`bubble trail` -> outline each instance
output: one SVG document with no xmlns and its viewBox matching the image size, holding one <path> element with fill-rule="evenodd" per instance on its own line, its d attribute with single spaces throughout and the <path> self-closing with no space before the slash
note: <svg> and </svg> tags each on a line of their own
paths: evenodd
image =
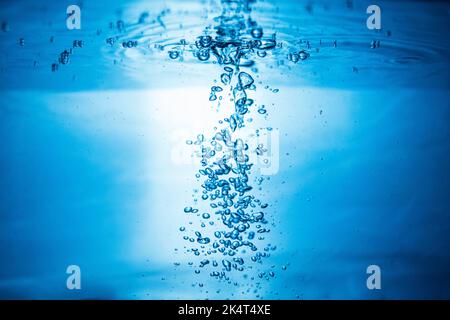
<svg viewBox="0 0 450 320">
<path fill-rule="evenodd" d="M 253 0 L 222 0 L 222 14 L 214 19 L 218 22 L 215 28 L 215 34 L 207 34 L 208 30 L 196 39 L 193 54 L 201 63 L 213 59 L 221 68 L 218 84 L 211 87 L 209 101 L 215 101 L 228 88 L 232 110 L 228 117 L 220 121 L 222 125 L 208 140 L 202 133 L 197 137 L 197 141 L 187 140 L 186 144 L 198 147 L 201 167 L 196 175 L 202 191 L 201 198 L 209 208 L 209 212 L 197 215 L 201 221 L 201 227 L 205 227 L 207 222 L 216 227 L 209 237 L 196 230 L 193 237 L 183 236 L 185 240 L 191 242 L 195 241 L 200 247 L 189 246 L 187 252 L 198 256 L 217 257 L 218 262 L 209 263 L 209 258 L 200 262 L 199 268 L 207 266 L 218 269 L 209 273 L 211 277 L 231 282 L 227 273 L 236 271 L 240 272 L 253 269 L 248 262 L 261 263 L 262 258 L 269 257 L 270 253 L 259 251 L 257 243 L 265 239 L 261 235 L 271 230 L 262 226 L 268 224 L 264 210 L 269 207 L 253 194 L 254 189 L 250 179 L 254 165 L 250 160 L 249 154 L 253 151 L 244 140 L 236 136 L 238 131 L 245 126 L 245 118 L 253 109 L 255 113 L 266 114 L 265 106 L 257 108 L 250 94 L 256 90 L 255 78 L 247 69 L 255 64 L 254 60 L 263 57 L 277 45 L 275 35 L 265 36 L 264 31 L 250 16 Z M 188 206 L 183 209 L 186 214 L 196 213 L 198 209 Z M 179 55 L 174 53 L 175 48 L 168 52 L 170 59 L 176 59 Z M 258 144 L 257 156 L 264 154 L 264 147 Z M 219 227 L 212 222 L 214 218 L 221 222 Z M 299 59 L 307 59 L 300 53 Z"/>
</svg>

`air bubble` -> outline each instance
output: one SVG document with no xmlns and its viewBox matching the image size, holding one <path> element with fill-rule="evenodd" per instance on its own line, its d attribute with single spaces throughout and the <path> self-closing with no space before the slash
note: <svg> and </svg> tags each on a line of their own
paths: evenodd
<svg viewBox="0 0 450 320">
<path fill-rule="evenodd" d="M 171 59 L 175 59 L 179 58 L 180 55 L 178 51 L 169 51 L 169 56 Z"/>
</svg>

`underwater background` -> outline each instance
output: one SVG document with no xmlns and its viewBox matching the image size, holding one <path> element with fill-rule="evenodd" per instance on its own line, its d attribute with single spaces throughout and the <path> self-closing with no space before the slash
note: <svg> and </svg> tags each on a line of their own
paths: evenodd
<svg viewBox="0 0 450 320">
<path fill-rule="evenodd" d="M 415 1 L 185 0 L 108 0 L 86 1 L 0 0 L 0 297 L 4 299 L 450 299 L 450 3 L 446 1 Z M 239 271 L 239 259 L 230 271 L 226 263 L 205 263 L 203 255 L 221 260 L 201 235 L 195 242 L 204 251 L 197 257 L 186 234 L 212 233 L 222 222 L 192 215 L 191 207 L 200 206 L 203 182 L 196 177 L 202 165 L 190 145 L 199 146 L 221 126 L 232 126 L 233 103 L 222 75 L 225 65 L 234 67 L 229 77 L 250 73 L 255 85 L 242 85 L 241 77 L 232 89 L 246 90 L 255 102 L 245 112 L 245 121 L 235 132 L 245 132 L 250 140 L 259 137 L 255 130 L 267 131 L 275 141 L 271 156 L 273 167 L 267 173 L 257 157 L 249 181 L 265 209 L 265 232 L 257 251 L 262 261 L 244 256 L 246 270 Z M 81 30 L 68 30 L 66 8 L 74 3 L 81 8 Z M 374 3 L 381 8 L 381 30 L 368 30 L 366 8 Z M 82 290 L 67 290 L 67 266 L 80 266 Z M 381 290 L 369 290 L 366 284 L 370 264 L 381 269 Z M 243 50 L 242 58 L 226 62 L 215 51 L 225 52 L 227 58 Z"/>
</svg>

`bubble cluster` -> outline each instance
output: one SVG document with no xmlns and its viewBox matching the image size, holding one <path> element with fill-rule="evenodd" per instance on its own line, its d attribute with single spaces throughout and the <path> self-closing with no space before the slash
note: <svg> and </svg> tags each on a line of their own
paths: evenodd
<svg viewBox="0 0 450 320">
<path fill-rule="evenodd" d="M 187 140 L 186 144 L 200 148 L 197 152 L 201 166 L 196 175 L 201 187 L 201 198 L 209 211 L 197 215 L 201 221 L 201 227 L 205 229 L 207 221 L 216 228 L 209 236 L 197 230 L 191 237 L 184 235 L 183 239 L 191 243 L 197 243 L 201 247 L 187 246 L 187 252 L 196 256 L 205 255 L 208 259 L 202 259 L 195 273 L 200 273 L 200 269 L 208 266 L 218 269 L 210 272 L 210 277 L 230 281 L 228 273 L 235 271 L 242 272 L 250 262 L 260 263 L 263 258 L 270 256 L 270 253 L 260 249 L 258 242 L 264 240 L 264 234 L 270 232 L 265 210 L 269 208 L 268 204 L 260 200 L 254 193 L 251 176 L 254 165 L 250 160 L 249 153 L 254 152 L 242 138 L 234 136 L 236 132 L 245 126 L 245 117 L 253 110 L 261 115 L 266 113 L 265 106 L 256 107 L 251 95 L 256 89 L 254 77 L 247 69 L 255 64 L 254 60 L 264 56 L 277 45 L 275 36 L 264 37 L 264 31 L 250 18 L 251 6 L 254 1 L 247 0 L 231 1 L 223 1 L 222 15 L 216 18 L 218 22 L 215 35 L 207 34 L 197 37 L 193 54 L 202 63 L 214 58 L 216 64 L 221 66 L 222 71 L 219 77 L 220 85 L 211 86 L 209 101 L 216 101 L 225 90 L 229 90 L 232 107 L 231 115 L 218 122 L 222 124 L 209 139 L 202 134 L 197 135 L 197 140 Z M 171 59 L 177 59 L 181 53 L 175 49 L 168 52 Z M 188 206 L 183 209 L 186 214 L 198 213 L 198 209 Z M 265 150 L 263 145 L 259 145 L 256 154 L 261 156 Z M 220 226 L 214 225 L 213 220 L 221 221 Z"/>
<path fill-rule="evenodd" d="M 59 69 L 59 65 L 65 65 L 69 63 L 70 61 L 70 57 L 73 53 L 75 48 L 83 48 L 84 42 L 81 40 L 73 40 L 71 48 L 63 50 L 59 55 L 58 60 L 57 62 L 51 64 L 51 72 L 55 72 Z"/>
</svg>

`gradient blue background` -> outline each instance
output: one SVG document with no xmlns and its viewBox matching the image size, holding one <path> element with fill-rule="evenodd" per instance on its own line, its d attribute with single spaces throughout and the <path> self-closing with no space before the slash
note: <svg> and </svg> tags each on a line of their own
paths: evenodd
<svg viewBox="0 0 450 320">
<path fill-rule="evenodd" d="M 302 65 L 279 64 L 283 56 L 258 65 L 261 82 L 281 90 L 277 95 L 259 88 L 255 98 L 270 107 L 267 123 L 280 131 L 280 171 L 264 186 L 276 225 L 271 236 L 278 248 L 267 263 L 277 265 L 276 278 L 263 284 L 258 293 L 216 281 L 205 274 L 195 276 L 185 263 L 190 259 L 174 249 L 184 246 L 177 228 L 186 221 L 181 209 L 190 202 L 196 164 L 180 165 L 171 160 L 176 130 L 194 133 L 212 126 L 219 116 L 207 101 L 210 86 L 221 70 L 219 66 L 192 62 L 175 63 L 161 53 L 107 49 L 108 23 L 122 17 L 126 22 L 135 21 L 146 8 L 153 17 L 166 7 L 173 9 L 166 24 L 177 26 L 182 19 L 187 28 L 167 30 L 176 39 L 194 39 L 217 10 L 213 4 L 191 1 L 83 1 L 82 30 L 69 32 L 65 27 L 65 1 L 0 1 L 0 22 L 7 21 L 10 29 L 0 35 L 0 299 L 97 299 L 259 298 L 276 299 L 450 299 L 450 205 L 449 4 L 445 2 L 381 1 L 384 27 L 392 31 L 390 40 L 365 28 L 367 1 L 355 2 L 350 8 L 345 1 L 312 2 L 312 14 L 304 1 L 261 1 L 255 9 L 255 19 L 292 45 L 299 37 L 339 39 L 339 47 L 324 49 Z M 74 39 L 85 40 L 84 47 L 75 51 L 69 64 L 52 74 L 50 67 L 62 50 L 70 47 Z M 82 267 L 82 291 L 67 291 L 65 268 L 72 263 Z M 371 291 L 366 288 L 366 268 L 373 263 L 382 269 L 382 290 Z M 371 39 L 382 38 L 381 49 L 370 49 Z M 206 5 L 212 11 L 206 18 L 199 14 Z M 158 30 L 152 35 L 155 39 L 167 31 Z M 25 47 L 17 45 L 20 37 L 25 38 Z M 286 271 L 280 271 L 280 265 L 289 265 Z"/>
</svg>

